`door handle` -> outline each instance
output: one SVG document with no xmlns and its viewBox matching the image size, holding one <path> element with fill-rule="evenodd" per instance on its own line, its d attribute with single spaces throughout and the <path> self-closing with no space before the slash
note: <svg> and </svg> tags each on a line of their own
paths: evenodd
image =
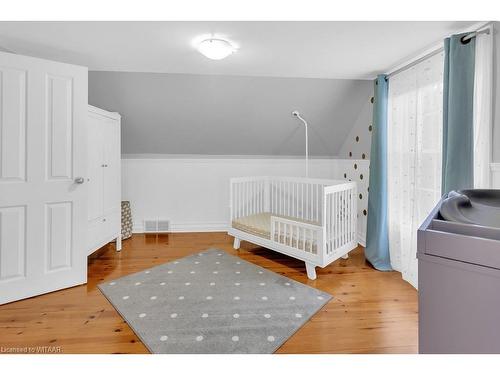
<svg viewBox="0 0 500 375">
<path fill-rule="evenodd" d="M 83 184 L 84 182 L 84 178 L 82 177 L 78 177 L 74 179 L 74 182 L 77 184 Z"/>
</svg>

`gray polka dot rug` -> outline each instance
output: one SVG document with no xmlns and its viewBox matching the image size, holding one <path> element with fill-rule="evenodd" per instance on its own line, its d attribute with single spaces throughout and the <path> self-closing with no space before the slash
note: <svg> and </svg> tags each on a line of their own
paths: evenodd
<svg viewBox="0 0 500 375">
<path fill-rule="evenodd" d="M 101 291 L 152 353 L 193 354 L 197 353 L 226 354 L 258 353 L 265 354 L 274 352 L 331 299 L 331 295 L 260 267 L 218 249 L 211 249 L 98 285 Z"/>
</svg>

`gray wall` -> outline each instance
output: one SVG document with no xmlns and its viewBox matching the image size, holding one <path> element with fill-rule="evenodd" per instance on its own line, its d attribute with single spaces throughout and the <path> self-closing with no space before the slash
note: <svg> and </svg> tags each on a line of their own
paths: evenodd
<svg viewBox="0 0 500 375">
<path fill-rule="evenodd" d="M 371 113 L 364 108 L 373 91 L 371 81 L 227 76 L 115 72 L 103 72 L 91 71 L 89 75 L 89 103 L 107 110 L 119 112 L 122 116 L 122 154 L 189 154 L 234 155 L 303 156 L 304 145 L 303 126 L 289 114 L 293 110 L 299 110 L 310 124 L 310 155 L 336 157 L 355 123 L 362 123 L 365 128 L 371 120 Z"/>
</svg>

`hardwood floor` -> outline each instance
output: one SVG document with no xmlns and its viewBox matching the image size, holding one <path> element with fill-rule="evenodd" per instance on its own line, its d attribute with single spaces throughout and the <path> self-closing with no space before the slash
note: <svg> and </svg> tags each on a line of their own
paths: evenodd
<svg viewBox="0 0 500 375">
<path fill-rule="evenodd" d="M 157 265 L 212 247 L 217 247 L 251 262 L 332 294 L 334 298 L 284 344 L 276 353 L 415 353 L 417 349 L 417 292 L 395 272 L 377 272 L 365 261 L 362 247 L 352 251 L 349 260 L 340 259 L 324 269 L 318 269 L 318 278 L 313 281 L 307 279 L 303 262 L 245 242 L 239 252 L 232 249 L 232 238 L 223 233 L 178 233 L 166 235 L 137 235 L 123 242 L 123 251 L 116 253 L 113 243 L 100 250 L 98 256 L 89 260 L 88 284 L 0 306 L 0 347 L 59 346 L 62 353 L 148 353 L 147 349 L 97 288 L 97 284 Z"/>
</svg>

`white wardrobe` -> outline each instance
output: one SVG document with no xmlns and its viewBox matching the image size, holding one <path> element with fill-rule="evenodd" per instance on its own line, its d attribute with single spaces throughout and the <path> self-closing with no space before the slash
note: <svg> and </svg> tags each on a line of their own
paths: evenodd
<svg viewBox="0 0 500 375">
<path fill-rule="evenodd" d="M 87 175 L 88 191 L 88 254 L 92 253 L 104 245 L 116 239 L 116 251 L 121 250 L 121 165 L 120 132 L 121 116 L 117 113 L 107 111 L 88 105 L 88 171 Z"/>
</svg>

